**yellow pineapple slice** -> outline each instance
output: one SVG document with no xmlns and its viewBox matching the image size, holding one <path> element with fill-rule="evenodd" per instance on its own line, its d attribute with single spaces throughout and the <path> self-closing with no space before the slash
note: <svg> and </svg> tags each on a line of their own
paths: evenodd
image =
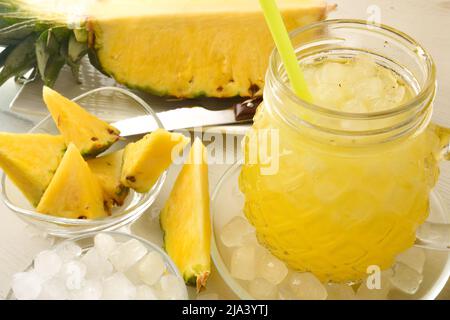
<svg viewBox="0 0 450 320">
<path fill-rule="evenodd" d="M 198 291 L 205 287 L 210 271 L 210 239 L 211 235 L 209 202 L 208 169 L 206 161 L 206 150 L 200 139 L 196 139 L 191 149 L 189 156 L 178 177 L 168 200 L 160 216 L 161 226 L 164 232 L 164 248 L 180 270 L 186 283 L 190 285 L 195 285 Z"/>
<path fill-rule="evenodd" d="M 66 147 L 63 137 L 44 134 L 24 134 L 0 133 L 0 166 L 6 174 L 21 191 L 33 206 L 37 206 L 40 200 L 51 180 L 64 154 Z"/>
<path fill-rule="evenodd" d="M 88 160 L 88 165 L 94 174 L 98 179 L 103 191 L 105 208 L 110 209 L 115 206 L 122 206 L 130 190 L 120 182 L 122 165 L 124 150 L 121 150 L 95 159 Z"/>
<path fill-rule="evenodd" d="M 47 87 L 43 88 L 43 97 L 49 111 L 59 130 L 65 139 L 66 144 L 74 143 L 84 157 L 93 157 L 108 149 L 114 143 L 119 140 L 120 134 L 119 130 L 89 113 L 83 108 L 76 103 L 64 97 L 55 91 Z"/>
<path fill-rule="evenodd" d="M 43 196 L 37 208 L 37 211 L 46 214 L 60 217 L 76 219 L 93 219 L 107 216 L 103 203 L 103 195 L 101 187 L 98 181 L 74 144 L 70 144 L 55 174 Z"/>
<path fill-rule="evenodd" d="M 123 185 L 131 188 L 140 193 L 146 193 L 151 189 L 161 175 L 170 165 L 175 157 L 179 154 L 189 141 L 186 137 L 178 133 L 170 133 L 163 129 L 159 129 L 147 135 L 140 140 L 134 143 L 127 145 L 124 156 L 121 181 Z"/>
</svg>

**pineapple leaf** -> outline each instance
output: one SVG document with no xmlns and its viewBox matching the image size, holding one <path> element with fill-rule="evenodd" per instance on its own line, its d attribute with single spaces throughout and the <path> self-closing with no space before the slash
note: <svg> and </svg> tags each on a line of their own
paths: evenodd
<svg viewBox="0 0 450 320">
<path fill-rule="evenodd" d="M 69 66 L 71 68 L 72 74 L 77 83 L 81 83 L 79 78 L 79 74 L 80 62 L 82 58 L 87 52 L 87 44 L 83 44 L 76 41 L 75 37 L 72 33 L 66 46 L 61 47 L 61 54 L 65 59 L 65 61 Z"/>
<path fill-rule="evenodd" d="M 0 30 L 0 45 L 5 45 L 16 44 L 34 32 L 34 28 L 35 24 L 27 20 L 28 21 L 19 22 L 1 29 Z"/>
<path fill-rule="evenodd" d="M 71 63 L 78 64 L 81 60 L 87 53 L 88 49 L 87 42 L 81 42 L 77 41 L 75 34 L 72 34 L 69 39 L 68 48 L 68 57 Z"/>
<path fill-rule="evenodd" d="M 45 74 L 45 71 L 48 60 L 50 56 L 47 49 L 47 45 L 49 41 L 49 33 L 48 31 L 49 30 L 45 31 L 41 34 L 36 42 L 35 47 L 37 60 L 37 64 L 39 72 L 41 75 Z"/>
<path fill-rule="evenodd" d="M 13 50 L 14 48 L 14 46 L 9 46 L 5 48 L 4 48 L 2 52 L 0 54 L 0 68 L 3 67 L 4 63 L 5 63 L 8 56 Z"/>
<path fill-rule="evenodd" d="M 52 87 L 54 84 L 60 72 L 66 61 L 64 54 L 68 44 L 68 37 L 71 31 L 63 27 L 55 27 L 42 32 L 35 45 L 38 69 L 42 79 L 47 86 Z"/>
<path fill-rule="evenodd" d="M 23 41 L 11 50 L 5 59 L 4 66 L 0 73 L 0 86 L 10 78 L 19 74 L 22 74 L 34 67 L 36 60 L 35 48 L 34 46 L 36 39 L 36 34 L 31 34 Z"/>
<path fill-rule="evenodd" d="M 46 68 L 45 75 L 44 79 L 43 80 L 46 86 L 51 87 L 53 87 L 60 72 L 62 68 L 65 64 L 65 59 L 61 57 L 55 57 L 55 59 L 50 60 Z"/>
<path fill-rule="evenodd" d="M 78 42 L 88 42 L 88 33 L 86 29 L 84 28 L 78 28 L 73 30 L 75 37 Z"/>
<path fill-rule="evenodd" d="M 0 1 L 0 13 L 6 13 L 13 12 L 17 10 L 16 6 L 11 2 L 13 1 L 9 1 L 5 0 L 7 1 Z"/>
</svg>

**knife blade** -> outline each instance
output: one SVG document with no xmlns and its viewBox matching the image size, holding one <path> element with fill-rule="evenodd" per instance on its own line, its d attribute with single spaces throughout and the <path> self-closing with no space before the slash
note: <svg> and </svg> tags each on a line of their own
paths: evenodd
<svg viewBox="0 0 450 320">
<path fill-rule="evenodd" d="M 180 129 L 187 129 L 199 127 L 205 127 L 217 125 L 221 125 L 243 123 L 251 122 L 255 113 L 257 107 L 263 99 L 256 98 L 248 100 L 229 108 L 220 110 L 212 110 L 201 107 L 185 107 L 157 113 L 157 115 L 165 129 L 169 131 Z M 152 115 L 146 115 L 125 119 L 111 124 L 121 132 L 121 137 L 125 137 L 143 134 L 151 132 L 159 128 L 158 123 Z"/>
</svg>

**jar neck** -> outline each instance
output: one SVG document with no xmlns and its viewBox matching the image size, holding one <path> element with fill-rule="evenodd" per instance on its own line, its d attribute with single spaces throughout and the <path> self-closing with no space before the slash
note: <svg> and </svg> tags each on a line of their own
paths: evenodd
<svg viewBox="0 0 450 320">
<path fill-rule="evenodd" d="M 418 133 L 429 124 L 432 112 L 434 96 L 436 91 L 435 66 L 431 57 L 416 41 L 404 34 L 388 26 L 368 27 L 367 22 L 356 20 L 330 20 L 307 26 L 291 33 L 292 42 L 295 48 L 299 64 L 312 63 L 316 61 L 349 59 L 365 54 L 377 64 L 399 75 L 415 94 L 412 99 L 396 107 L 378 112 L 362 113 L 354 113 L 344 112 L 309 103 L 296 96 L 289 85 L 286 73 L 280 57 L 276 49 L 271 55 L 264 92 L 264 105 L 271 116 L 298 133 L 320 139 L 353 145 L 362 145 L 385 142 L 395 140 Z"/>
<path fill-rule="evenodd" d="M 416 97 L 406 106 L 393 112 L 347 114 L 321 108 L 316 108 L 299 99 L 292 91 L 281 85 L 280 77 L 275 73 L 269 71 L 266 77 L 266 85 L 264 91 L 264 104 L 267 111 L 273 119 L 297 134 L 310 137 L 323 142 L 354 146 L 362 146 L 372 144 L 377 144 L 396 140 L 420 133 L 430 122 L 432 114 L 433 102 L 436 90 L 436 85 L 433 86 L 428 94 Z"/>
</svg>

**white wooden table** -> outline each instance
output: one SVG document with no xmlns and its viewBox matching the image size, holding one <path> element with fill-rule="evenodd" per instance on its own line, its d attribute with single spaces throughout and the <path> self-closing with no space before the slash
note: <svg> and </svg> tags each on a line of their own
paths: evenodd
<svg viewBox="0 0 450 320">
<path fill-rule="evenodd" d="M 436 98 L 435 111 L 433 120 L 450 127 L 450 38 L 449 34 L 450 26 L 450 1 L 442 0 L 329 0 L 338 4 L 338 10 L 330 15 L 330 18 L 352 18 L 367 19 L 378 13 L 381 18 L 381 22 L 395 27 L 407 33 L 415 38 L 427 48 L 433 56 L 437 64 L 439 84 L 439 91 Z M 35 253 L 51 245 L 51 241 L 37 234 L 20 220 L 0 203 L 0 298 L 5 296 L 9 288 L 10 277 L 13 273 L 21 270 L 29 264 Z M 8 109 L 9 103 L 16 93 L 19 87 L 11 81 L 0 89 L 0 131 L 23 132 L 31 128 L 38 118 L 11 113 Z M 437 189 L 444 199 L 446 205 L 450 208 L 450 163 L 444 163 L 441 168 L 441 177 Z M 133 227 L 135 234 L 148 236 L 155 224 L 150 212 Z M 167 197 L 179 168 L 175 167 L 170 170 L 168 180 L 156 204 L 156 208 L 161 207 Z M 212 189 L 227 167 L 223 165 L 210 167 L 210 188 Z M 217 273 L 213 273 L 213 286 L 209 291 L 226 292 L 226 288 Z M 450 282 L 438 298 L 443 299 L 450 299 Z M 232 298 L 232 294 L 223 294 L 220 298 Z"/>
</svg>

